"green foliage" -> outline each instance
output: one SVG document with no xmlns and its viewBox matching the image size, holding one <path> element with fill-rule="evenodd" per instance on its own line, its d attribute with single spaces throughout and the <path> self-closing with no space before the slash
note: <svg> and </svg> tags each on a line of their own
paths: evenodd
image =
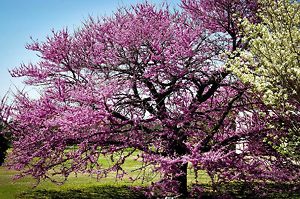
<svg viewBox="0 0 300 199">
<path fill-rule="evenodd" d="M 285 131 L 288 135 L 277 139 L 272 137 L 270 142 L 276 150 L 283 154 L 287 155 L 300 162 L 300 114 L 299 110 L 300 106 L 300 1 L 280 0 L 276 1 L 272 0 L 260 0 L 261 8 L 259 15 L 261 23 L 252 23 L 247 20 L 242 20 L 241 23 L 245 37 L 244 43 L 248 45 L 248 49 L 241 51 L 234 55 L 236 59 L 230 60 L 228 64 L 233 72 L 245 83 L 250 84 L 253 88 L 253 92 L 260 94 L 265 104 L 269 105 L 271 114 L 276 115 L 279 119 L 270 123 L 270 127 L 281 131 Z"/>
<path fill-rule="evenodd" d="M 9 140 L 6 138 L 2 132 L 4 131 L 4 125 L 0 123 L 0 167 L 4 162 L 5 158 L 7 154 L 7 150 L 9 146 Z"/>
<path fill-rule="evenodd" d="M 255 90 L 264 94 L 263 98 L 266 103 L 278 107 L 283 107 L 287 110 L 293 110 L 293 102 L 300 102 L 300 20 L 300 3 L 296 1 L 292 2 L 289 0 L 261 0 L 262 8 L 259 15 L 262 21 L 259 23 L 251 23 L 247 20 L 243 20 L 241 24 L 244 30 L 245 38 L 249 44 L 249 49 L 240 52 L 241 55 L 235 60 L 231 67 L 233 71 L 241 80 L 254 86 Z"/>
</svg>

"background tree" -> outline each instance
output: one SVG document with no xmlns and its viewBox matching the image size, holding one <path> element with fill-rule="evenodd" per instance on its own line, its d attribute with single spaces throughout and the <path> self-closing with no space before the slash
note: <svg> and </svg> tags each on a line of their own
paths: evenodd
<svg viewBox="0 0 300 199">
<path fill-rule="evenodd" d="M 2 98 L 0 102 L 0 166 L 3 164 L 7 154 L 7 149 L 8 149 L 10 145 L 10 141 L 9 137 L 10 137 L 5 124 L 5 121 L 8 121 L 9 109 L 6 102 L 7 100 L 6 96 Z"/>
<path fill-rule="evenodd" d="M 276 115 L 277 120 L 270 122 L 277 127 L 289 132 L 289 135 L 279 138 L 271 139 L 274 143 L 274 147 L 278 149 L 282 152 L 292 156 L 295 158 L 300 158 L 300 111 L 300 28 L 300 3 L 297 1 L 281 0 L 277 1 L 265 0 L 260 0 L 262 8 L 258 14 L 262 21 L 258 24 L 254 24 L 245 19 L 242 24 L 244 28 L 245 40 L 248 40 L 249 45 L 249 49 L 245 50 L 241 52 L 241 57 L 237 58 L 236 65 L 232 64 L 233 71 L 246 83 L 251 84 L 256 92 L 262 93 L 262 97 L 265 103 L 269 105 L 270 113 Z"/>
<path fill-rule="evenodd" d="M 3 164 L 7 154 L 7 150 L 9 147 L 9 141 L 4 135 L 4 130 L 5 128 L 1 121 L 0 124 L 0 167 Z"/>
<path fill-rule="evenodd" d="M 56 32 L 44 42 L 34 42 L 26 47 L 38 52 L 41 59 L 37 64 L 24 65 L 12 71 L 12 76 L 25 76 L 27 84 L 41 86 L 41 95 L 39 99 L 32 100 L 24 94 L 18 95 L 10 115 L 14 122 L 11 126 L 14 138 L 13 149 L 9 163 L 12 168 L 24 171 L 22 175 L 31 175 L 39 180 L 47 178 L 54 180 L 53 176 L 60 175 L 67 178 L 71 172 L 87 172 L 95 174 L 99 177 L 105 177 L 108 172 L 116 172 L 121 179 L 126 173 L 122 168 L 125 159 L 136 151 L 140 152 L 139 159 L 143 164 L 140 169 L 145 170 L 149 167 L 155 172 L 161 173 L 161 179 L 151 186 L 169 194 L 187 195 L 187 174 L 188 162 L 196 171 L 206 170 L 214 182 L 240 179 L 249 180 L 294 180 L 298 173 L 297 167 L 262 140 L 267 136 L 279 134 L 277 130 L 265 126 L 264 120 L 268 117 L 260 114 L 265 108 L 260 99 L 249 93 L 247 87 L 230 74 L 225 65 L 226 59 L 219 55 L 244 47 L 236 25 L 237 16 L 245 16 L 251 18 L 255 12 L 256 4 L 245 1 L 204 1 L 183 1 L 182 7 L 188 12 L 170 11 L 167 6 L 159 8 L 147 3 L 139 4 L 128 9 L 120 9 L 113 17 L 87 21 L 81 29 L 71 34 L 66 30 Z M 234 146 L 239 140 L 246 138 L 252 144 L 241 154 L 235 154 Z M 97 161 L 100 155 L 110 156 L 115 160 L 110 167 L 106 167 Z M 241 116 L 247 112 L 251 112 L 251 119 Z M 65 150 L 71 143 L 78 146 L 71 149 Z M 266 153 L 270 156 L 260 156 Z"/>
</svg>

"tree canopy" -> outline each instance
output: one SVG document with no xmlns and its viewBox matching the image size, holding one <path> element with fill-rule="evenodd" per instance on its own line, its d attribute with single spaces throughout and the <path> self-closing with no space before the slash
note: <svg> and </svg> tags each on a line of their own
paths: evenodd
<svg viewBox="0 0 300 199">
<path fill-rule="evenodd" d="M 7 150 L 9 147 L 9 143 L 8 139 L 4 136 L 5 135 L 1 133 L 0 136 L 0 167 L 3 164 L 7 154 Z M 0 123 L 0 132 L 4 131 L 4 127 L 5 128 L 3 124 L 2 123 L 1 121 Z"/>
<path fill-rule="evenodd" d="M 299 168 L 288 158 L 282 155 L 264 140 L 271 136 L 283 136 L 284 132 L 266 125 L 264 121 L 276 116 L 265 113 L 269 110 L 259 97 L 251 92 L 248 85 L 242 82 L 228 70 L 227 61 L 232 58 L 223 55 L 227 52 L 235 52 L 246 47 L 239 29 L 239 17 L 245 17 L 254 22 L 259 21 L 256 16 L 258 5 L 255 1 L 229 0 L 182 0 L 182 11 L 170 11 L 168 6 L 157 7 L 148 3 L 138 4 L 129 8 L 120 9 L 111 17 L 87 20 L 81 29 L 71 33 L 67 29 L 55 32 L 43 42 L 35 41 L 26 47 L 38 53 L 40 60 L 37 64 L 25 64 L 11 71 L 13 77 L 26 77 L 26 84 L 40 86 L 42 95 L 37 99 L 31 99 L 25 94 L 17 94 L 15 103 L 11 108 L 13 143 L 13 150 L 9 160 L 9 167 L 23 171 L 22 175 L 31 175 L 39 180 L 59 175 L 67 178 L 71 172 L 88 172 L 104 178 L 109 172 L 117 172 L 120 179 L 127 173 L 121 168 L 126 158 L 136 151 L 140 153 L 138 160 L 142 162 L 141 171 L 149 168 L 161 174 L 160 180 L 152 185 L 152 189 L 158 188 L 165 193 L 187 195 L 187 173 L 188 163 L 195 171 L 206 170 L 214 183 L 241 179 L 248 181 L 262 180 L 277 181 L 299 179 Z M 97 161 L 100 155 L 111 156 L 115 160 L 111 166 L 106 167 Z M 236 153 L 235 144 L 245 139 L 249 146 L 241 153 Z"/>
<path fill-rule="evenodd" d="M 277 1 L 265 0 L 261 0 L 261 11 L 258 13 L 262 23 L 255 24 L 246 19 L 242 23 L 244 36 L 244 40 L 247 40 L 249 47 L 240 52 L 241 55 L 234 60 L 235 64 L 231 64 L 232 71 L 244 82 L 253 86 L 253 91 L 261 93 L 264 103 L 269 105 L 271 113 L 278 115 L 280 119 L 270 122 L 274 125 L 289 132 L 288 136 L 276 141 L 274 146 L 284 153 L 288 153 L 295 157 L 300 157 L 299 151 L 300 147 L 300 92 L 300 3 L 297 1 L 281 0 Z"/>
</svg>

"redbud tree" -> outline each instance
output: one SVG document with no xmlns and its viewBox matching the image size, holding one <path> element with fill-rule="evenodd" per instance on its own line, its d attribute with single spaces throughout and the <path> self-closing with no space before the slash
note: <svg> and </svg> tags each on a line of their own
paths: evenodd
<svg viewBox="0 0 300 199">
<path fill-rule="evenodd" d="M 232 59 L 224 54 L 245 47 L 238 30 L 238 17 L 246 17 L 254 21 L 257 4 L 251 1 L 237 0 L 201 0 L 183 0 L 181 11 L 170 11 L 168 6 L 156 7 L 148 3 L 138 4 L 129 8 L 120 9 L 113 16 L 99 19 L 91 19 L 84 23 L 81 29 L 71 33 L 65 29 L 52 34 L 43 42 L 34 41 L 26 48 L 37 52 L 40 58 L 39 63 L 22 65 L 11 72 L 14 77 L 26 77 L 25 84 L 37 86 L 40 90 L 40 97 L 32 100 L 24 94 L 17 95 L 15 103 L 11 108 L 13 143 L 13 150 L 8 163 L 12 168 L 22 171 L 22 175 L 31 175 L 38 180 L 50 178 L 55 181 L 57 174 L 66 178 L 73 172 L 88 172 L 104 178 L 109 172 L 116 172 L 119 179 L 128 173 L 121 168 L 126 159 L 134 153 L 139 153 L 138 160 L 143 163 L 140 169 L 146 171 L 150 169 L 161 174 L 160 179 L 152 184 L 152 188 L 171 194 L 188 195 L 187 176 L 188 167 L 194 169 L 197 178 L 197 171 L 204 170 L 209 174 L 213 183 L 234 180 L 293 180 L 298 174 L 294 164 L 263 141 L 265 137 L 280 133 L 264 124 L 264 120 L 271 116 L 260 113 L 267 111 L 258 97 L 248 92 L 248 88 L 227 70 L 226 59 Z M 242 140 L 247 140 L 249 146 L 241 153 L 236 153 L 235 144 Z M 98 160 L 103 155 L 115 159 L 109 167 L 101 164 Z"/>
</svg>

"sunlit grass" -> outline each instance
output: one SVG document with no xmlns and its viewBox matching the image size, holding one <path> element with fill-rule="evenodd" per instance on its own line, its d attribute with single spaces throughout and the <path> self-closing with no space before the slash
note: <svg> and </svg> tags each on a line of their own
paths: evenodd
<svg viewBox="0 0 300 199">
<path fill-rule="evenodd" d="M 101 178 L 97 181 L 96 175 L 78 174 L 73 173 L 69 176 L 67 181 L 62 185 L 57 185 L 48 180 L 42 181 L 38 185 L 37 187 L 33 188 L 36 182 L 32 177 L 25 177 L 15 181 L 12 180 L 13 176 L 19 173 L 16 171 L 8 170 L 4 167 L 0 167 L 0 199 L 10 199 L 17 198 L 21 199 L 36 198 L 59 198 L 63 199 L 72 198 L 84 198 L 88 199 L 98 198 L 105 199 L 103 198 L 141 199 L 145 197 L 141 191 L 132 190 L 131 187 L 145 187 L 158 180 L 159 180 L 159 175 L 150 171 L 145 174 L 145 181 L 138 180 L 134 182 L 128 178 L 134 178 L 140 175 L 138 168 L 142 166 L 142 163 L 136 160 L 137 152 L 136 152 L 127 158 L 123 166 L 123 168 L 127 173 L 122 180 L 116 178 L 116 173 L 109 173 L 106 178 Z M 205 171 L 198 171 L 198 182 L 201 186 L 206 188 L 203 194 L 209 198 L 217 195 L 217 196 L 222 198 L 222 194 L 228 198 L 226 194 L 228 194 L 234 198 L 247 198 L 251 196 L 256 197 L 256 193 L 255 189 L 252 189 L 250 184 L 245 184 L 249 187 L 243 191 L 243 187 L 242 182 L 235 182 L 222 185 L 219 189 L 220 193 L 212 192 L 210 184 L 210 179 Z M 273 184 L 269 183 L 264 185 L 263 189 L 259 188 L 260 191 L 268 193 L 264 198 L 300 198 L 300 189 L 299 185 L 277 184 Z M 99 161 L 104 167 L 108 167 L 113 164 L 113 163 L 110 157 L 101 156 Z M 189 168 L 188 173 L 188 182 L 189 186 L 195 183 L 195 176 L 193 170 Z M 261 184 L 256 184 L 255 187 L 261 187 Z"/>
<path fill-rule="evenodd" d="M 8 170 L 4 167 L 0 167 L 0 199 L 11 199 L 22 193 L 27 191 L 34 190 L 38 194 L 42 194 L 47 190 L 51 191 L 54 195 L 58 192 L 63 192 L 68 195 L 68 190 L 90 190 L 96 188 L 94 187 L 121 187 L 119 191 L 123 192 L 124 191 L 127 193 L 123 186 L 145 186 L 149 185 L 153 182 L 159 180 L 159 175 L 150 171 L 144 174 L 141 174 L 138 168 L 142 166 L 142 163 L 136 160 L 137 152 L 128 157 L 123 166 L 123 168 L 127 173 L 122 180 L 116 178 L 116 173 L 109 173 L 106 178 L 102 178 L 97 181 L 96 175 L 80 174 L 75 175 L 74 173 L 69 176 L 67 181 L 62 185 L 57 185 L 53 183 L 49 180 L 41 181 L 37 187 L 33 188 L 36 182 L 32 177 L 27 177 L 14 181 L 13 182 L 12 177 L 18 173 L 17 171 Z M 198 181 L 205 184 L 209 183 L 209 179 L 207 175 L 204 171 L 200 171 L 198 175 L 199 176 Z M 100 157 L 99 162 L 105 167 L 107 167 L 113 163 L 109 157 Z M 188 175 L 188 180 L 189 184 L 195 182 L 193 170 L 189 170 Z M 146 181 L 139 180 L 133 181 L 128 178 L 134 178 L 138 176 L 138 175 L 144 175 Z M 114 190 L 113 188 L 109 189 Z"/>
</svg>

